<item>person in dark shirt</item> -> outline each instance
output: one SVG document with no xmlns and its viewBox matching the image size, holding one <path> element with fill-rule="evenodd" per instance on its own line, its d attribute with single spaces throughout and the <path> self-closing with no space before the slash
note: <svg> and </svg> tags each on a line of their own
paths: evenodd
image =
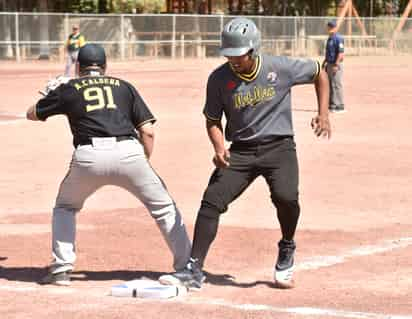
<svg viewBox="0 0 412 319">
<path fill-rule="evenodd" d="M 75 247 L 75 219 L 87 198 L 103 185 L 116 185 L 129 191 L 144 204 L 157 224 L 174 257 L 174 269 L 183 269 L 189 258 L 191 246 L 181 215 L 162 180 L 156 173 L 149 162 L 154 143 L 154 133 L 153 124 L 156 120 L 135 87 L 123 80 L 105 75 L 106 59 L 104 50 L 100 45 L 87 44 L 79 50 L 77 66 L 79 77 L 59 86 L 50 92 L 27 111 L 27 119 L 44 121 L 53 115 L 67 115 L 73 137 L 74 151 L 69 169 L 60 186 L 53 211 L 52 228 L 52 254 L 53 260 L 49 268 L 49 273 L 40 283 L 45 284 L 70 285 L 70 273 L 73 269 L 76 258 Z"/>
<path fill-rule="evenodd" d="M 206 101 L 203 113 L 206 119 L 206 129 L 215 153 L 213 161 L 216 167 L 205 190 L 195 224 L 193 244 L 190 261 L 182 271 L 161 276 L 158 280 L 163 284 L 183 285 L 193 290 L 200 289 L 205 278 L 202 269 L 209 249 L 217 234 L 220 216 L 227 211 L 230 204 L 236 199 L 259 177 L 263 177 L 268 185 L 281 229 L 281 238 L 278 243 L 278 255 L 274 270 L 274 282 L 277 287 L 286 288 L 293 288 L 294 257 L 296 246 L 294 238 L 300 212 L 298 185 L 299 175 L 292 119 L 291 88 L 297 85 L 312 84 L 317 95 L 318 113 L 312 120 L 312 126 L 317 136 L 331 137 L 328 111 L 329 89 L 328 78 L 325 71 L 321 69 L 319 62 L 311 59 L 297 59 L 281 56 L 260 54 L 261 33 L 252 20 L 237 17 L 226 24 L 221 35 L 221 54 L 229 60 L 212 72 L 208 80 L 206 94 Z M 224 138 L 231 143 L 230 148 L 226 150 Z M 223 115 L 226 120 L 225 134 L 222 123 Z M 250 211 L 258 217 L 261 212 Z"/>
<path fill-rule="evenodd" d="M 344 38 L 337 31 L 337 26 L 335 21 L 329 21 L 327 25 L 329 36 L 326 44 L 325 57 L 322 65 L 325 67 L 329 78 L 330 88 L 330 95 L 329 110 L 334 113 L 341 113 L 345 112 L 345 108 L 343 96 L 343 71 L 344 49 Z"/>
</svg>

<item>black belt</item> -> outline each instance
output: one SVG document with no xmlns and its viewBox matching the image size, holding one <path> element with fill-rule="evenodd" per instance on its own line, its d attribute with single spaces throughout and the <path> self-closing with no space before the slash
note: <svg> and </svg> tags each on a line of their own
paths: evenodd
<svg viewBox="0 0 412 319">
<path fill-rule="evenodd" d="M 255 141 L 240 141 L 234 142 L 232 143 L 232 147 L 238 148 L 242 148 L 255 147 L 267 145 L 278 142 L 287 138 L 291 138 L 293 136 L 287 135 L 280 135 L 278 136 L 274 136 L 267 139 Z"/>
<path fill-rule="evenodd" d="M 81 141 L 77 143 L 76 147 L 82 145 L 92 145 L 92 138 L 85 138 L 87 139 L 82 139 Z M 116 141 L 118 141 L 131 140 L 135 138 L 131 135 L 125 135 L 121 136 L 116 136 Z M 98 138 L 112 138 L 110 137 L 95 137 Z"/>
</svg>

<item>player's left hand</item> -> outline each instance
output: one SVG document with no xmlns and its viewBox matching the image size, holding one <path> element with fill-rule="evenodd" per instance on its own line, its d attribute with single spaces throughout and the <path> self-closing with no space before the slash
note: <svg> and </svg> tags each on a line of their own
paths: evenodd
<svg viewBox="0 0 412 319">
<path fill-rule="evenodd" d="M 62 84 L 66 83 L 72 78 L 60 75 L 56 77 L 51 79 L 47 82 L 46 87 L 44 90 L 41 90 L 38 92 L 44 96 L 48 95 L 50 92 L 54 90 Z"/>
<path fill-rule="evenodd" d="M 329 120 L 329 117 L 324 115 L 317 115 L 317 116 L 313 118 L 311 122 L 311 126 L 314 131 L 315 135 L 318 137 L 322 136 L 323 137 L 331 138 L 331 128 Z"/>
</svg>

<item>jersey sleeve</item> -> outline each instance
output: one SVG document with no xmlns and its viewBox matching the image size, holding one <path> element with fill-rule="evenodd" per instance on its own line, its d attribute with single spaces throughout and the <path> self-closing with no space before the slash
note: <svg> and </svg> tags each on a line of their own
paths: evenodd
<svg viewBox="0 0 412 319">
<path fill-rule="evenodd" d="M 338 50 L 339 53 L 343 53 L 344 51 L 344 38 L 340 36 L 339 37 L 338 36 L 336 40 L 337 44 Z"/>
<path fill-rule="evenodd" d="M 203 111 L 203 113 L 208 120 L 216 121 L 220 121 L 222 117 L 223 113 L 223 102 L 222 100 L 218 82 L 213 73 L 208 79 L 205 105 Z"/>
<path fill-rule="evenodd" d="M 133 99 L 132 113 L 132 117 L 133 123 L 135 126 L 137 128 L 147 123 L 152 123 L 157 122 L 155 118 L 144 101 L 143 99 L 137 91 L 132 85 L 128 85 L 131 90 Z"/>
<path fill-rule="evenodd" d="M 286 63 L 288 64 L 288 69 L 290 73 L 290 78 L 293 86 L 294 85 L 312 83 L 319 75 L 321 69 L 320 64 L 318 61 L 310 59 L 292 59 L 288 58 Z"/>
<path fill-rule="evenodd" d="M 49 117 L 54 115 L 65 114 L 64 107 L 61 96 L 65 85 L 61 85 L 61 86 L 52 91 L 46 96 L 38 101 L 36 105 L 36 115 L 39 120 L 45 121 Z"/>
</svg>

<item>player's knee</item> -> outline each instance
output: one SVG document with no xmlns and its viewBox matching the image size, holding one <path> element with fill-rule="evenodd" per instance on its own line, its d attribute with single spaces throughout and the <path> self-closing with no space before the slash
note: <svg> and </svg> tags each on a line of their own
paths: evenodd
<svg viewBox="0 0 412 319">
<path fill-rule="evenodd" d="M 76 213 L 81 210 L 83 206 L 83 202 L 81 203 L 71 203 L 65 202 L 65 203 L 57 201 L 54 207 L 53 212 L 58 213 L 72 212 Z"/>
<path fill-rule="evenodd" d="M 158 205 L 152 205 L 149 209 L 150 213 L 152 217 L 153 218 L 157 220 L 168 216 L 175 216 L 177 213 L 177 209 L 174 203 L 164 203 L 166 204 Z"/>
<path fill-rule="evenodd" d="M 224 211 L 221 210 L 216 206 L 204 200 L 202 200 L 198 215 L 212 219 L 219 219 L 220 216 Z"/>
<path fill-rule="evenodd" d="M 285 209 L 283 208 L 294 210 L 299 210 L 299 207 L 298 192 L 289 192 L 285 191 L 287 192 L 278 192 L 272 193 L 271 198 L 274 205 L 279 209 Z"/>
<path fill-rule="evenodd" d="M 228 202 L 223 195 L 218 192 L 212 188 L 208 187 L 203 196 L 202 202 L 202 206 L 203 206 L 215 209 L 219 211 L 219 214 L 226 212 L 228 208 Z"/>
</svg>

